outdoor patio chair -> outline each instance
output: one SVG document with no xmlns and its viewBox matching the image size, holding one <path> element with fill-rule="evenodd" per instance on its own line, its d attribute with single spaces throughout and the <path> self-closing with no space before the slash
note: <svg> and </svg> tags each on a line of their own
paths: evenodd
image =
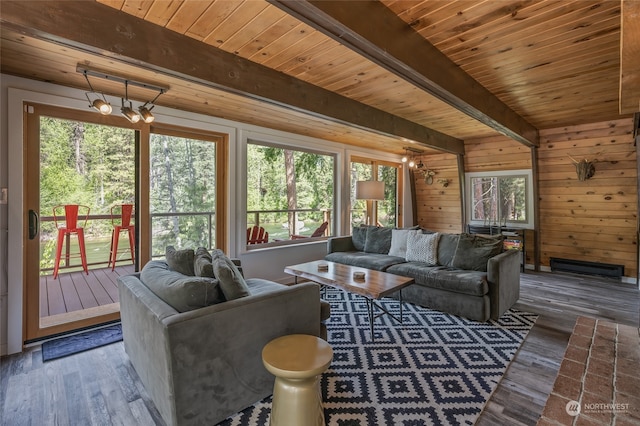
<svg viewBox="0 0 640 426">
<path fill-rule="evenodd" d="M 298 235 L 291 235 L 291 239 L 300 239 L 317 237 L 324 236 L 326 232 L 328 225 L 328 221 L 324 221 L 310 236 Z"/>
<path fill-rule="evenodd" d="M 253 227 L 247 228 L 247 244 L 256 244 L 267 243 L 269 235 L 267 231 L 262 227 L 255 225 Z"/>
<path fill-rule="evenodd" d="M 90 209 L 88 206 L 75 204 L 73 205 L 57 205 L 53 209 L 54 224 L 58 230 L 58 234 L 53 278 L 56 279 L 58 275 L 63 245 L 65 245 L 65 239 L 71 235 L 76 234 L 78 238 L 80 256 L 83 269 L 88 275 L 88 270 L 85 245 L 84 236 L 84 228 L 88 219 Z M 67 266 L 70 256 L 69 252 L 68 239 L 67 241 L 65 258 Z M 80 214 L 82 226 L 78 226 L 78 218 Z"/>
<path fill-rule="evenodd" d="M 120 233 L 124 231 L 128 233 L 130 253 L 132 262 L 135 263 L 134 246 L 135 248 L 135 225 L 130 223 L 133 212 L 133 204 L 122 204 L 111 207 L 111 220 L 113 225 L 110 252 L 109 265 L 112 266 L 112 272 L 115 268 L 118 252 L 118 246 Z"/>
</svg>

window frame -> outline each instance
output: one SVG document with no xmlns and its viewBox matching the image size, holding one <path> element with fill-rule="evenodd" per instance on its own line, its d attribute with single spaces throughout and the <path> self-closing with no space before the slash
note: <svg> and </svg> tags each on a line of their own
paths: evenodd
<svg viewBox="0 0 640 426">
<path fill-rule="evenodd" d="M 353 162 L 372 166 L 372 178 L 377 181 L 379 176 L 379 171 L 380 167 L 387 167 L 396 169 L 396 192 L 395 196 L 396 220 L 394 227 L 401 228 L 403 224 L 404 213 L 402 208 L 404 204 L 403 199 L 403 189 L 404 181 L 403 164 L 399 161 L 395 161 L 387 159 L 377 159 L 360 155 L 352 155 L 348 163 L 348 169 L 351 170 Z M 379 201 L 373 201 L 373 206 L 374 210 L 373 217 L 377 222 L 379 210 Z M 352 194 L 356 190 L 350 185 L 348 195 Z M 352 217 L 349 213 L 349 230 L 352 226 Z M 349 208 L 350 214 L 354 207 L 349 201 Z M 350 178 L 348 183 L 352 184 Z"/>
<path fill-rule="evenodd" d="M 243 196 L 242 199 L 244 210 L 244 220 L 245 228 L 249 227 L 247 220 L 249 212 L 248 204 L 247 200 L 248 196 L 248 185 L 249 181 L 248 174 L 249 165 L 247 163 L 249 158 L 248 153 L 249 145 L 255 145 L 319 155 L 327 156 L 333 158 L 333 186 L 334 190 L 333 199 L 331 203 L 331 217 L 329 223 L 329 228 L 331 232 L 331 236 L 335 234 L 340 218 L 336 217 L 338 213 L 338 201 L 340 194 L 338 186 L 340 154 L 334 151 L 326 150 L 321 147 L 316 148 L 308 146 L 300 141 L 291 141 L 284 137 L 277 141 L 267 138 L 263 138 L 258 135 L 248 135 L 245 141 L 244 156 Z M 327 236 L 302 239 L 285 239 L 258 244 L 247 244 L 246 234 L 243 229 L 242 235 L 242 239 L 245 251 L 249 251 L 266 248 L 299 244 L 327 240 Z M 237 224 L 240 227 L 241 220 Z"/>
<path fill-rule="evenodd" d="M 534 229 L 534 210 L 533 187 L 533 174 L 531 169 L 519 169 L 517 170 L 494 171 L 484 172 L 473 172 L 465 173 L 466 201 L 466 211 L 467 223 L 471 225 L 500 225 L 504 226 L 530 229 Z M 518 221 L 508 220 L 504 223 L 489 223 L 483 220 L 473 220 L 473 207 L 474 203 L 473 192 L 472 179 L 477 178 L 496 178 L 500 179 L 510 177 L 514 178 L 521 177 L 525 177 L 525 203 L 526 221 Z"/>
</svg>

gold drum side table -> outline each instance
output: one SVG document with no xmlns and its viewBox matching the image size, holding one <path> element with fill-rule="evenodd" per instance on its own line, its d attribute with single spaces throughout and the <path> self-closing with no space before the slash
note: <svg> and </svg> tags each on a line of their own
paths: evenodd
<svg viewBox="0 0 640 426">
<path fill-rule="evenodd" d="M 273 340 L 264 347 L 262 353 L 263 364 L 268 371 L 275 376 L 270 422 L 270 426 L 325 426 L 324 413 L 319 378 L 322 373 L 329 367 L 333 356 L 333 351 L 330 345 L 322 339 L 311 335 L 295 334 L 280 337 Z"/>
</svg>

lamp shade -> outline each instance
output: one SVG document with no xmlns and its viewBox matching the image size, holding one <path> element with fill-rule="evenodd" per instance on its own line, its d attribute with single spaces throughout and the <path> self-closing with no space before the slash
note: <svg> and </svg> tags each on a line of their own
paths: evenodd
<svg viewBox="0 0 640 426">
<path fill-rule="evenodd" d="M 384 182 L 380 181 L 356 181 L 356 199 L 369 200 L 384 200 Z"/>
</svg>

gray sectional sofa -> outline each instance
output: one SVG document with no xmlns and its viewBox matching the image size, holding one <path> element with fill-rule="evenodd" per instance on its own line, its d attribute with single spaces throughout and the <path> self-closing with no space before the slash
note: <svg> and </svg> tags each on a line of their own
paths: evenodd
<svg viewBox="0 0 640 426">
<path fill-rule="evenodd" d="M 318 285 L 310 282 L 291 287 L 262 279 L 244 279 L 237 267 L 231 266 L 229 258 L 222 259 L 223 268 L 211 268 L 211 258 L 204 260 L 184 255 L 184 250 L 169 256 L 175 261 L 150 261 L 143 269 L 141 273 L 118 278 L 122 327 L 125 351 L 161 416 L 168 425 L 214 425 L 273 393 L 274 378 L 263 366 L 261 356 L 262 348 L 271 340 L 280 336 L 297 333 L 322 336 L 321 318 L 329 316 L 327 303 L 321 304 Z"/>
<path fill-rule="evenodd" d="M 435 233 L 418 229 L 396 229 L 368 226 L 354 227 L 351 236 L 333 237 L 328 240 L 328 253 L 325 260 L 361 267 L 414 278 L 416 283 L 402 290 L 403 300 L 433 309 L 478 321 L 497 319 L 518 300 L 520 284 L 520 253 L 515 250 L 503 250 L 503 237 L 472 234 L 459 234 Z"/>
</svg>

